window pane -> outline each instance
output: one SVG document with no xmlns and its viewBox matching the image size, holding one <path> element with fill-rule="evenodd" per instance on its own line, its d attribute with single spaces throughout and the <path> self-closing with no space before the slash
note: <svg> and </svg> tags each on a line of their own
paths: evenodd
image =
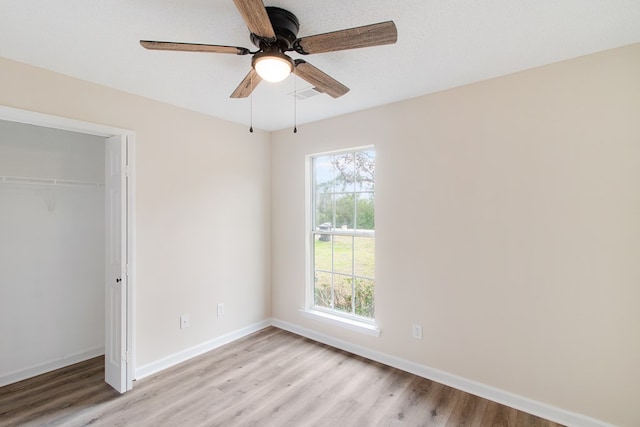
<svg viewBox="0 0 640 427">
<path fill-rule="evenodd" d="M 358 230 L 375 230 L 374 200 L 373 193 L 357 193 L 357 199 L 356 226 Z"/>
<path fill-rule="evenodd" d="M 332 294 L 331 289 L 331 285 L 332 277 L 331 273 L 319 272 L 315 272 L 314 283 L 314 305 L 322 307 L 331 308 Z"/>
<path fill-rule="evenodd" d="M 315 220 L 314 227 L 317 229 L 321 228 L 321 226 L 328 227 L 332 227 L 333 221 L 333 195 L 325 193 L 316 193 L 315 203 L 314 222 Z"/>
<path fill-rule="evenodd" d="M 314 157 L 311 162 L 312 196 L 312 226 L 310 231 L 314 250 L 311 261 L 313 268 L 313 306 L 353 317 L 372 319 L 374 314 L 375 240 L 374 189 L 375 167 L 375 150 L 362 151 L 354 151 Z"/>
<path fill-rule="evenodd" d="M 354 247 L 354 274 L 358 276 L 364 276 L 370 278 L 375 278 L 375 239 L 366 237 L 356 237 Z"/>
<path fill-rule="evenodd" d="M 324 270 L 329 272 L 332 271 L 332 245 L 331 240 L 329 235 L 324 235 L 320 234 L 315 236 L 315 241 L 314 260 L 315 270 Z"/>
<path fill-rule="evenodd" d="M 355 187 L 356 191 L 374 191 L 375 167 L 375 151 L 370 150 L 368 151 L 355 152 L 355 168 L 356 166 Z"/>
<path fill-rule="evenodd" d="M 356 175 L 355 168 L 355 162 L 354 153 L 349 153 L 335 156 L 333 160 L 336 180 L 335 187 L 335 192 L 354 192 L 354 183 Z"/>
<path fill-rule="evenodd" d="M 353 270 L 352 266 L 353 262 L 353 237 L 349 236 L 339 236 L 333 236 L 333 271 L 339 273 L 348 274 L 352 274 Z"/>
<path fill-rule="evenodd" d="M 325 193 L 333 191 L 334 175 L 334 169 L 332 160 L 332 156 L 320 156 L 313 159 L 314 183 L 316 192 L 323 192 Z"/>
<path fill-rule="evenodd" d="M 355 278 L 355 314 L 359 316 L 370 318 L 374 318 L 374 281 L 369 279 Z"/>
<path fill-rule="evenodd" d="M 354 225 L 355 201 L 355 196 L 352 194 L 337 194 L 335 200 L 335 227 L 345 229 L 353 229 Z"/>
<path fill-rule="evenodd" d="M 352 307 L 353 294 L 352 283 L 352 276 L 348 276 L 336 274 L 334 276 L 334 309 L 340 311 L 351 314 L 353 312 Z"/>
</svg>

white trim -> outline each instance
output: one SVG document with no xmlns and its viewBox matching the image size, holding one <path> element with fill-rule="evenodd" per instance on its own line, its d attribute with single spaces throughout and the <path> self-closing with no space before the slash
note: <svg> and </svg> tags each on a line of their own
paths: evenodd
<svg viewBox="0 0 640 427">
<path fill-rule="evenodd" d="M 69 355 L 66 355 L 59 359 L 52 360 L 29 368 L 19 370 L 0 376 L 0 387 L 10 384 L 45 373 L 91 359 L 100 356 L 104 354 L 104 346 L 97 347 Z"/>
<path fill-rule="evenodd" d="M 141 379 L 183 362 L 234 341 L 238 339 L 265 328 L 271 326 L 272 322 L 268 319 L 229 333 L 165 357 L 154 362 L 141 366 L 136 369 L 136 379 Z"/>
<path fill-rule="evenodd" d="M 305 291 L 305 306 L 308 308 L 313 306 L 314 298 L 314 290 L 312 286 L 314 279 L 314 263 L 312 260 L 315 256 L 314 252 L 315 248 L 314 234 L 308 231 L 312 229 L 313 219 L 312 204 L 314 203 L 313 188 L 312 164 L 313 158 L 310 154 L 305 157 L 305 237 L 305 283 L 304 287 Z"/>
<path fill-rule="evenodd" d="M 326 151 L 315 153 L 305 155 L 306 159 L 311 159 L 314 157 L 324 156 L 329 155 L 340 154 L 359 151 L 363 151 L 371 149 L 375 149 L 375 144 L 367 144 L 369 145 L 355 146 L 357 147 L 344 148 Z"/>
<path fill-rule="evenodd" d="M 126 153 L 127 157 L 126 161 L 127 197 L 127 262 L 126 266 L 127 280 L 127 348 L 126 352 L 127 356 L 126 361 L 127 366 L 126 383 L 126 389 L 130 391 L 133 387 L 133 382 L 135 378 L 136 354 L 136 348 L 134 344 L 136 341 L 136 318 L 135 314 L 136 302 L 136 285 L 137 262 L 136 249 L 137 245 L 136 238 L 136 166 L 136 134 L 132 132 L 126 135 Z"/>
<path fill-rule="evenodd" d="M 571 427 L 614 427 L 613 425 L 576 413 L 562 409 L 471 380 L 433 368 L 380 352 L 326 335 L 286 322 L 273 318 L 272 325 L 279 328 L 360 356 L 446 385 L 508 406 Z"/>
<path fill-rule="evenodd" d="M 362 322 L 349 318 L 343 317 L 320 311 L 308 309 L 303 309 L 299 312 L 305 317 L 327 323 L 361 333 L 377 337 L 380 337 L 381 330 L 379 329 L 373 324 Z"/>
<path fill-rule="evenodd" d="M 313 340 L 366 358 L 446 385 L 549 420 L 571 427 L 614 427 L 614 426 L 587 416 L 562 409 L 449 373 L 433 368 L 380 352 L 326 335 L 277 319 L 268 319 L 238 330 L 143 366 L 136 370 L 136 378 L 140 379 L 234 341 L 245 336 L 269 326 L 273 326 Z"/>
<path fill-rule="evenodd" d="M 94 123 L 82 121 L 56 116 L 25 110 L 18 109 L 0 105 L 0 119 L 5 120 L 44 127 L 48 127 L 68 131 L 88 134 L 105 137 L 109 137 L 118 134 L 130 134 L 132 131 Z"/>
</svg>

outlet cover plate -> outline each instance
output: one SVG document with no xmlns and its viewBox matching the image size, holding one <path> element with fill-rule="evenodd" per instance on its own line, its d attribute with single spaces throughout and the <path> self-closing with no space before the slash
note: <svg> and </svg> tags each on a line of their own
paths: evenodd
<svg viewBox="0 0 640 427">
<path fill-rule="evenodd" d="M 190 326 L 189 314 L 184 314 L 180 316 L 180 329 L 184 329 Z"/>
<path fill-rule="evenodd" d="M 412 334 L 413 338 L 420 339 L 422 339 L 422 325 L 420 324 L 413 324 L 412 329 Z"/>
</svg>

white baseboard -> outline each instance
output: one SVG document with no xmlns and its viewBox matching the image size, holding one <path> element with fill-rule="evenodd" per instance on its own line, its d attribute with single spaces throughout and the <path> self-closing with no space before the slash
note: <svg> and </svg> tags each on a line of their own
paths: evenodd
<svg viewBox="0 0 640 427">
<path fill-rule="evenodd" d="M 135 379 L 141 379 L 156 373 L 180 363 L 234 341 L 245 336 L 272 325 L 271 318 L 263 321 L 199 344 L 195 346 L 168 356 L 156 361 L 136 368 L 135 373 Z"/>
<path fill-rule="evenodd" d="M 99 356 L 104 355 L 104 347 L 100 346 L 80 352 L 65 356 L 59 359 L 53 360 L 27 368 L 1 375 L 0 378 L 0 387 L 55 370 Z"/>
<path fill-rule="evenodd" d="M 565 410 L 464 378 L 446 372 L 373 350 L 341 340 L 286 322 L 273 318 L 272 325 L 279 328 L 360 356 L 419 376 L 478 396 L 562 424 L 572 427 L 615 427 L 604 422 L 579 414 Z"/>
<path fill-rule="evenodd" d="M 576 413 L 559 408 L 480 383 L 433 368 L 380 352 L 326 335 L 277 319 L 268 319 L 211 340 L 143 366 L 136 369 L 136 379 L 140 379 L 158 372 L 224 345 L 269 326 L 273 326 L 366 358 L 478 396 L 571 427 L 615 427 L 610 424 Z"/>
</svg>

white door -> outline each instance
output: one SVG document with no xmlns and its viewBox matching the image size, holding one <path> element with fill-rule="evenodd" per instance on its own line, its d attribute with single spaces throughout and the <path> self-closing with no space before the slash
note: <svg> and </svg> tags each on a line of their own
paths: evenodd
<svg viewBox="0 0 640 427">
<path fill-rule="evenodd" d="M 106 253 L 105 268 L 106 281 L 105 304 L 105 381 L 122 394 L 128 389 L 127 372 L 127 289 L 128 284 L 127 275 L 127 197 L 126 168 L 126 136 L 118 135 L 107 139 L 105 157 L 105 218 L 106 222 L 105 231 Z"/>
</svg>

